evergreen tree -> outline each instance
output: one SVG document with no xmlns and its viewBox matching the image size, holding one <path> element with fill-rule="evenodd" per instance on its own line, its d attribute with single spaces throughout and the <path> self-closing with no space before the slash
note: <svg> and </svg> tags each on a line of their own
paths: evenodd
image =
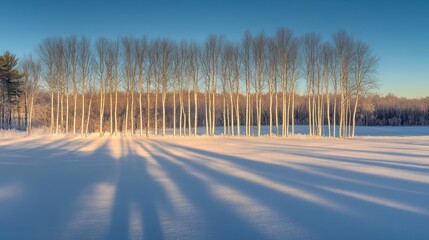
<svg viewBox="0 0 429 240">
<path fill-rule="evenodd" d="M 0 128 L 12 128 L 12 122 L 15 111 L 19 121 L 20 120 L 19 111 L 18 113 L 19 108 L 20 98 L 23 91 L 22 90 L 23 83 L 21 80 L 25 74 L 20 73 L 18 69 L 16 68 L 18 60 L 14 55 L 6 51 L 0 58 L 0 123 Z"/>
</svg>

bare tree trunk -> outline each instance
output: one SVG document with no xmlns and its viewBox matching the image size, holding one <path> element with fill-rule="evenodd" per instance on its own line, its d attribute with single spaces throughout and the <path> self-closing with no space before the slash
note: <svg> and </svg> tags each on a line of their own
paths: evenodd
<svg viewBox="0 0 429 240">
<path fill-rule="evenodd" d="M 287 97 L 286 88 L 286 84 L 285 80 L 282 80 L 282 136 L 283 138 L 286 137 L 287 134 L 286 129 L 286 125 L 288 124 L 286 120 L 287 120 L 286 115 L 287 117 L 287 100 L 286 102 Z"/>
<path fill-rule="evenodd" d="M 230 97 L 230 103 L 231 119 L 231 135 L 233 136 L 235 135 L 234 126 L 234 103 L 232 90 L 231 88 Z M 238 129 L 237 129 L 238 131 L 240 130 Z"/>
<path fill-rule="evenodd" d="M 291 132 L 292 136 L 294 136 L 295 132 L 295 121 L 294 123 L 295 119 L 295 93 L 294 91 L 290 94 L 292 94 L 292 99 L 291 116 L 291 129 L 292 127 Z"/>
<path fill-rule="evenodd" d="M 276 89 L 275 92 L 275 121 L 276 135 L 278 138 L 279 134 L 279 123 L 278 119 L 279 121 L 278 106 L 279 108 L 278 99 L 278 93 Z"/>
<path fill-rule="evenodd" d="M 179 136 L 182 136 L 182 129 L 184 120 L 183 119 L 183 111 L 184 113 L 183 106 L 183 91 L 181 86 L 179 86 L 179 113 L 180 111 L 179 120 Z M 181 85 L 181 82 L 178 83 Z"/>
<path fill-rule="evenodd" d="M 66 125 L 66 134 L 68 134 L 69 130 L 69 95 L 67 90 L 66 97 L 66 121 L 65 119 Z"/>
<path fill-rule="evenodd" d="M 129 94 L 127 90 L 126 97 L 126 106 L 125 121 L 125 129 L 124 133 L 126 137 L 128 134 L 128 122 L 129 106 L 129 96 L 128 96 Z"/>
<path fill-rule="evenodd" d="M 187 95 L 188 107 L 187 111 L 188 109 L 188 115 L 187 113 L 188 119 L 188 136 L 190 136 L 192 135 L 191 118 L 191 97 L 190 93 L 191 89 L 190 77 L 188 77 L 188 90 Z"/>
<path fill-rule="evenodd" d="M 81 135 L 84 136 L 84 130 L 85 114 L 85 99 L 84 86 L 82 86 L 82 106 L 81 111 L 82 111 L 81 128 Z"/>
<path fill-rule="evenodd" d="M 92 100 L 92 94 L 89 101 L 88 111 L 87 118 L 86 126 L 85 135 L 86 136 L 88 136 L 89 125 L 90 121 L 91 108 Z"/>
<path fill-rule="evenodd" d="M 146 92 L 147 98 L 147 119 L 146 132 L 146 136 L 149 137 L 150 135 L 150 116 L 151 118 L 150 109 L 150 77 L 148 77 L 147 80 L 147 88 Z"/>
<path fill-rule="evenodd" d="M 173 94 L 173 136 L 176 136 L 176 123 L 177 125 L 176 117 L 176 113 L 177 115 L 176 110 L 177 106 L 176 105 L 176 92 L 174 89 Z"/>
<path fill-rule="evenodd" d="M 212 98 L 213 98 L 212 103 L 213 110 L 212 111 L 213 116 L 212 117 L 212 130 L 211 134 L 213 137 L 215 133 L 216 121 L 216 104 L 215 106 L 216 98 L 216 86 L 214 78 L 214 74 L 213 76 L 213 80 L 212 89 L 213 87 Z"/>
<path fill-rule="evenodd" d="M 110 85 L 109 102 L 110 100 L 109 116 L 110 114 L 110 134 L 112 137 L 114 133 L 113 124 L 113 120 L 114 116 L 113 111 L 114 113 L 113 106 L 113 92 L 112 81 L 114 80 L 111 80 Z"/>
<path fill-rule="evenodd" d="M 291 91 L 287 94 L 288 101 L 287 102 L 286 119 L 286 136 L 289 136 L 290 131 L 289 128 L 291 127 L 289 127 L 291 120 L 291 111 L 293 111 L 293 107 L 291 105 L 291 100 L 292 96 Z"/>
<path fill-rule="evenodd" d="M 60 123 L 59 125 L 57 124 L 58 127 L 62 134 L 63 132 L 64 134 L 64 112 L 63 95 L 62 89 L 61 92 L 59 92 L 59 98 L 57 98 L 59 101 L 59 107 L 61 107 L 57 110 L 59 110 L 60 118 Z M 61 82 L 61 89 L 65 86 L 62 86 L 63 82 Z M 61 77 L 64 78 L 64 76 Z"/>
<path fill-rule="evenodd" d="M 259 96 L 258 91 L 259 90 L 255 89 L 255 102 L 256 118 L 257 132 L 257 136 L 261 136 L 258 134 L 260 134 L 259 129 Z M 253 121 L 252 122 L 253 124 Z"/>
<path fill-rule="evenodd" d="M 356 119 L 357 110 L 359 98 L 359 93 L 357 93 L 356 100 L 355 99 L 355 104 L 353 112 L 352 129 L 352 135 L 350 136 L 355 137 L 355 133 Z"/>
<path fill-rule="evenodd" d="M 273 96 L 272 91 L 269 95 L 269 136 L 272 136 L 273 124 L 273 116 L 272 112 L 273 108 Z"/>
<path fill-rule="evenodd" d="M 340 115 L 339 132 L 339 137 L 343 137 L 343 129 L 344 113 L 345 115 L 344 110 L 344 103 L 345 105 L 344 99 L 344 95 L 343 90 L 341 90 L 341 94 L 340 111 Z"/>
<path fill-rule="evenodd" d="M 134 83 L 132 84 L 131 95 L 131 106 L 130 110 L 131 126 L 131 136 L 134 136 L 134 128 L 135 124 L 134 119 L 135 115 L 134 100 Z"/>
<path fill-rule="evenodd" d="M 103 135 L 103 121 L 104 109 L 103 104 L 104 106 L 103 99 L 103 79 L 102 81 L 103 76 L 101 73 L 100 80 L 100 100 L 99 123 L 99 134 L 101 138 Z"/>
<path fill-rule="evenodd" d="M 59 132 L 59 123 L 60 107 L 60 93 L 61 92 L 57 91 L 57 107 L 56 114 L 57 112 L 56 119 L 56 134 L 60 133 Z"/>
<path fill-rule="evenodd" d="M 194 80 L 194 135 L 197 136 L 198 118 L 198 90 L 197 81 Z"/>
<path fill-rule="evenodd" d="M 238 91 L 237 90 L 236 97 L 236 109 L 235 107 L 236 115 L 237 132 L 237 136 L 240 136 L 241 134 L 240 112 L 239 105 L 239 97 L 240 95 Z M 238 79 L 237 80 L 238 82 Z"/>
<path fill-rule="evenodd" d="M 166 92 L 163 92 L 162 97 L 162 119 L 163 123 L 162 128 L 162 135 L 165 136 L 166 120 L 166 113 L 165 109 L 166 105 L 165 107 L 166 101 Z"/>
<path fill-rule="evenodd" d="M 260 96 L 259 101 L 259 110 L 258 125 L 258 136 L 261 136 L 261 132 L 262 118 L 262 99 Z M 262 86 L 260 89 L 262 90 Z M 262 93 L 259 94 L 262 95 Z"/>
<path fill-rule="evenodd" d="M 51 125 L 50 123 L 51 127 L 51 133 L 53 133 L 54 125 L 54 93 L 55 92 L 51 91 Z"/>
<path fill-rule="evenodd" d="M 211 134 L 211 130 L 212 126 L 211 125 L 212 121 L 211 120 L 212 116 L 211 111 L 211 99 L 209 90 L 208 89 L 205 97 L 206 97 L 206 130 L 206 135 L 210 135 Z M 208 107 L 207 104 L 207 99 L 208 101 Z M 208 118 L 207 116 L 208 114 Z"/>
<path fill-rule="evenodd" d="M 77 95 L 77 91 L 74 91 L 74 97 L 73 112 L 73 135 L 77 134 L 76 133 L 76 123 L 77 107 L 77 100 L 78 96 Z"/>
<path fill-rule="evenodd" d="M 118 119 L 117 115 L 118 103 L 118 84 L 119 86 L 118 80 L 119 82 L 118 78 L 116 78 L 115 95 L 114 113 L 115 130 L 113 131 L 115 131 L 115 135 L 117 134 L 118 130 Z"/>
<path fill-rule="evenodd" d="M 182 112 L 184 117 L 183 126 L 184 132 L 185 137 L 186 135 L 186 117 L 187 117 L 185 112 L 184 109 L 185 108 L 181 109 L 184 110 Z"/>
<path fill-rule="evenodd" d="M 249 109 L 250 111 L 249 107 L 249 103 L 250 101 L 249 96 L 250 94 L 248 90 L 248 86 L 247 86 L 248 84 L 246 80 L 246 114 L 245 112 L 246 118 L 246 126 L 245 131 L 246 136 L 249 136 L 250 130 L 250 123 L 249 118 L 250 116 Z"/>
<path fill-rule="evenodd" d="M 31 95 L 30 105 L 30 109 L 28 123 L 27 130 L 28 128 L 28 135 L 32 134 L 31 133 L 32 127 L 32 122 L 33 110 L 34 96 L 33 96 L 34 94 Z"/>
<path fill-rule="evenodd" d="M 225 95 L 225 91 L 223 94 L 223 126 L 224 124 L 223 129 L 223 135 L 226 136 L 227 125 L 225 124 L 227 124 L 226 119 L 227 112 L 226 111 Z"/>
<path fill-rule="evenodd" d="M 157 136 L 158 134 L 158 92 L 155 92 L 155 102 L 154 117 L 155 131 L 154 135 Z"/>
<path fill-rule="evenodd" d="M 143 122 L 142 105 L 142 90 L 143 86 L 142 85 L 142 81 L 140 81 L 140 85 L 139 98 L 139 112 L 140 128 L 140 136 L 144 135 L 143 134 Z"/>
</svg>

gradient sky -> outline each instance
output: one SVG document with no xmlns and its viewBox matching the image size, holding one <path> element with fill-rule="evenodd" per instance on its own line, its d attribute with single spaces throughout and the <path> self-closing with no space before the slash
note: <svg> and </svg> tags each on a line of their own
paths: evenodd
<svg viewBox="0 0 429 240">
<path fill-rule="evenodd" d="M 378 92 L 382 94 L 393 93 L 398 96 L 413 97 L 429 96 L 429 1 L 417 0 L 400 1 L 334 0 L 327 1 L 317 0 L 272 1 L 266 0 L 228 1 L 224 0 L 210 1 L 201 0 L 197 1 L 183 0 L 169 1 L 92 0 L 10 0 L 1 2 L 2 28 L 0 36 L 0 52 L 8 50 L 20 57 L 33 52 L 36 46 L 47 36 L 68 36 L 72 34 L 84 34 L 92 39 L 102 36 L 114 38 L 120 35 L 129 35 L 138 36 L 145 34 L 149 37 L 166 37 L 179 40 L 188 39 L 203 41 L 211 33 L 223 34 L 230 40 L 239 40 L 246 29 L 254 32 L 263 31 L 268 34 L 273 34 L 278 27 L 288 27 L 298 35 L 308 32 L 318 32 L 325 40 L 330 40 L 332 34 L 339 30 L 347 30 L 354 38 L 366 41 L 380 59 L 378 75 L 381 85 Z"/>
</svg>

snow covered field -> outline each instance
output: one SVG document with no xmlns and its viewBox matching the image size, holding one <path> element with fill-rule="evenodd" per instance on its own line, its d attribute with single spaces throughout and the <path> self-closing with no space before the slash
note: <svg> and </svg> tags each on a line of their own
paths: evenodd
<svg viewBox="0 0 429 240">
<path fill-rule="evenodd" d="M 180 138 L 99 137 L 93 136 L 87 138 L 37 135 L 23 138 L 16 134 L 0 134 L 0 239 L 290 239 L 429 239 L 429 136 L 390 137 L 361 137 L 352 140 L 299 138 L 295 139 L 206 137 Z M 415 133 L 428 132 L 428 128 L 421 128 Z"/>
</svg>

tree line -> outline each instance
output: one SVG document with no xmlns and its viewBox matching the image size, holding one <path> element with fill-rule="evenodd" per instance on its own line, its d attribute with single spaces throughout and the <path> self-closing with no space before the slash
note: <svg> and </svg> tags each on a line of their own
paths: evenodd
<svg viewBox="0 0 429 240">
<path fill-rule="evenodd" d="M 50 37 L 41 42 L 37 48 L 34 57 L 26 57 L 20 62 L 19 69 L 23 76 L 16 76 L 21 84 L 19 94 L 22 99 L 15 109 L 18 120 L 24 115 L 23 123 L 19 120 L 18 126 L 23 125 L 30 134 L 34 115 L 40 125 L 47 125 L 52 133 L 79 134 L 83 136 L 93 132 L 131 135 L 166 135 L 166 128 L 171 128 L 174 135 L 197 135 L 197 127 L 204 126 L 206 135 L 214 135 L 216 126 L 223 126 L 223 135 L 261 135 L 261 126 L 268 125 L 270 135 L 286 137 L 294 135 L 295 124 L 308 124 L 309 134 L 319 136 L 354 137 L 356 123 L 361 123 L 362 101 L 370 91 L 376 88 L 377 58 L 366 43 L 355 39 L 343 30 L 335 33 L 329 41 L 323 41 L 317 33 L 308 33 L 301 37 L 295 36 L 292 31 L 282 28 L 271 36 L 261 33 L 253 34 L 247 31 L 239 42 L 230 41 L 222 36 L 212 34 L 202 43 L 184 40 L 179 42 L 164 38 L 149 39 L 144 36 L 139 38 L 126 36 L 115 39 L 99 38 L 93 44 L 86 36 Z M 304 95 L 297 94 L 300 84 L 304 89 Z M 6 92 L 5 84 L 1 84 L 2 93 Z M 2 98 L 2 106 L 6 106 L 7 99 Z M 34 107 L 36 100 L 40 106 L 35 111 Z M 9 110 L 9 123 L 13 115 Z M 13 126 L 2 124 L 2 128 Z M 50 120 L 44 121 L 47 114 Z"/>
</svg>

